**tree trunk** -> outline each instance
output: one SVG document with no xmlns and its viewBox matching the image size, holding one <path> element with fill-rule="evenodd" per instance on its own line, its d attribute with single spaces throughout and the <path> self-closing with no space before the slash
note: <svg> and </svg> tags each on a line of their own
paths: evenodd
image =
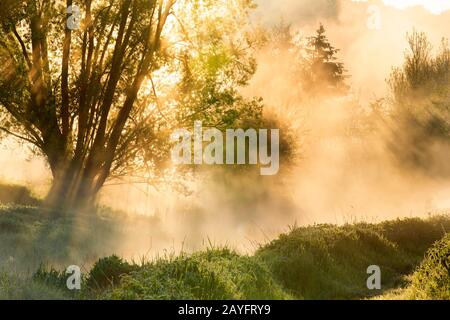
<svg viewBox="0 0 450 320">
<path fill-rule="evenodd" d="M 73 211 L 93 209 L 95 205 L 95 201 L 99 190 L 94 187 L 94 180 L 95 174 L 86 174 L 86 168 L 78 167 L 74 162 L 70 162 L 69 164 L 61 166 L 57 172 L 53 174 L 53 178 L 52 185 L 47 195 L 45 202 L 46 206 L 61 213 Z"/>
</svg>

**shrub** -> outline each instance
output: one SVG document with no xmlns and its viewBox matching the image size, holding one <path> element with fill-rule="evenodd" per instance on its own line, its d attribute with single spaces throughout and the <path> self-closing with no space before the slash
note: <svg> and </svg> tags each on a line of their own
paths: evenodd
<svg viewBox="0 0 450 320">
<path fill-rule="evenodd" d="M 129 274 L 134 271 L 138 268 L 136 265 L 132 265 L 120 258 L 115 255 L 111 255 L 113 256 L 103 258 L 99 260 L 95 264 L 91 270 L 88 277 L 87 282 L 88 287 L 95 289 L 103 289 L 115 285 L 119 284 L 122 276 Z"/>
<path fill-rule="evenodd" d="M 18 300 L 16 299 L 25 300 L 30 300 L 39 299 L 37 300 L 47 299 L 51 300 L 58 299 L 70 299 L 67 290 L 63 290 L 47 285 L 41 281 L 30 279 L 19 274 L 5 272 L 7 271 L 0 270 L 0 300 Z"/>
<path fill-rule="evenodd" d="M 411 290 L 412 298 L 417 299 L 448 300 L 450 300 L 450 233 L 442 240 L 437 242 L 428 252 L 425 259 L 418 269 L 412 277 L 412 283 Z"/>
<path fill-rule="evenodd" d="M 115 299 L 157 299 L 161 300 L 184 299 L 284 299 L 291 298 L 273 279 L 269 270 L 259 259 L 247 256 L 241 256 L 226 249 L 221 250 L 210 250 L 190 256 L 182 255 L 172 259 L 161 259 L 144 266 L 137 272 L 123 277 L 121 285 L 108 293 L 105 297 Z"/>
</svg>

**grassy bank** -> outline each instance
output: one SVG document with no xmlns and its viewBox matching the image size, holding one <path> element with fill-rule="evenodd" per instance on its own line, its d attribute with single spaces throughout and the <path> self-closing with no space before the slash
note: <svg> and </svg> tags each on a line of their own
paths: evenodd
<svg viewBox="0 0 450 320">
<path fill-rule="evenodd" d="M 450 229 L 450 215 L 433 216 L 427 219 L 406 219 L 374 224 L 357 224 L 341 226 L 323 225 L 295 228 L 268 244 L 263 246 L 253 255 L 240 255 L 227 248 L 213 248 L 192 254 L 167 255 L 150 261 L 127 262 L 116 256 L 111 256 L 120 239 L 117 235 L 128 230 L 123 225 L 140 223 L 121 216 L 110 217 L 103 214 L 53 217 L 47 212 L 33 207 L 3 207 L 0 212 L 0 299 L 34 299 L 38 298 L 87 299 L 361 299 L 379 296 L 386 298 L 448 298 L 449 277 L 447 259 L 449 238 L 441 240 Z M 77 261 L 84 261 L 82 291 L 77 293 L 70 292 L 65 288 L 66 276 L 63 271 L 64 267 Z M 382 271 L 382 291 L 371 291 L 366 288 L 367 268 L 371 265 L 379 265 Z"/>
<path fill-rule="evenodd" d="M 450 221 L 448 216 L 436 216 L 425 220 L 417 219 L 410 219 L 390 221 L 379 224 L 356 224 L 339 227 L 331 225 L 323 225 L 294 229 L 290 233 L 282 235 L 276 240 L 260 249 L 257 253 L 270 267 L 275 277 L 282 283 L 284 287 L 293 292 L 299 297 L 303 297 L 307 299 L 351 299 L 367 297 L 380 294 L 380 292 L 367 290 L 366 281 L 368 277 L 367 268 L 372 265 L 380 266 L 382 273 L 382 288 L 386 290 L 404 285 L 406 276 L 421 262 L 428 248 L 432 246 L 434 242 L 442 238 L 450 228 Z"/>
<path fill-rule="evenodd" d="M 377 298 L 380 299 L 399 299 L 442 300 L 450 300 L 450 235 L 448 235 L 441 240 L 435 243 L 431 249 L 427 253 L 426 257 L 417 269 L 408 279 L 408 286 L 402 289 L 395 289 Z"/>
</svg>

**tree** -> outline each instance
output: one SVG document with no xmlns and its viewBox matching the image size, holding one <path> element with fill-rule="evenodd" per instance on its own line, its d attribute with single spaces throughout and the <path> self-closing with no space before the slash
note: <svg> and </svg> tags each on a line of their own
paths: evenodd
<svg viewBox="0 0 450 320">
<path fill-rule="evenodd" d="M 337 61 L 336 55 L 340 50 L 333 47 L 326 36 L 324 27 L 321 23 L 320 28 L 316 31 L 316 35 L 308 38 L 306 52 L 307 67 L 305 69 L 305 85 L 307 90 L 313 94 L 338 95 L 347 93 L 348 87 L 345 81 L 348 76 L 345 75 L 346 71 L 343 63 Z"/>
<path fill-rule="evenodd" d="M 49 204 L 68 207 L 91 204 L 106 180 L 115 173 L 124 174 L 132 165 L 139 165 L 157 155 L 158 124 L 156 114 L 162 114 L 152 75 L 177 59 L 176 55 L 180 50 L 169 51 L 170 39 L 177 23 L 183 25 L 175 13 L 215 10 L 214 0 L 192 0 L 177 4 L 175 0 L 84 0 L 78 2 L 84 15 L 79 30 L 71 30 L 66 23 L 71 14 L 65 14 L 67 8 L 75 4 L 72 0 L 34 0 L 12 1 L 2 1 L 1 16 L 0 59 L 2 63 L 0 79 L 0 105 L 3 109 L 1 130 L 33 145 L 35 150 L 44 155 L 52 172 L 53 182 L 47 198 Z M 251 0 L 240 3 L 246 8 L 251 6 Z M 191 46 L 193 42 L 186 42 L 185 46 Z M 149 95 L 147 88 L 153 88 Z"/>
<path fill-rule="evenodd" d="M 225 12 L 211 13 L 207 16 L 198 11 L 189 15 L 189 22 L 184 23 L 182 31 L 183 40 L 190 43 L 195 42 L 195 46 L 186 47 L 177 53 L 181 58 L 180 65 L 175 67 L 181 71 L 180 80 L 172 97 L 178 107 L 175 113 L 177 119 L 173 120 L 179 125 L 189 127 L 197 120 L 201 120 L 205 126 L 223 129 L 241 126 L 243 122 L 253 120 L 257 121 L 260 116 L 262 105 L 260 99 L 256 98 L 247 100 L 239 93 L 239 89 L 247 85 L 256 70 L 257 66 L 253 54 L 258 45 L 258 40 L 254 39 L 253 29 L 247 29 L 248 17 L 245 10 L 254 8 L 252 1 L 231 1 L 221 0 L 227 8 L 234 8 Z M 195 33 L 195 40 L 191 37 Z M 236 15 L 240 10 L 242 14 Z M 238 2 L 242 3 L 235 7 Z"/>
</svg>

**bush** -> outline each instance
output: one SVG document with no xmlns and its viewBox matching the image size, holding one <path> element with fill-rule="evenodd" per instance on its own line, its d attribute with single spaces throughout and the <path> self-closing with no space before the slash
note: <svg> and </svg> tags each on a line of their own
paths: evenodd
<svg viewBox="0 0 450 320">
<path fill-rule="evenodd" d="M 418 169 L 429 175 L 441 178 L 450 177 L 450 169 L 449 162 L 440 159 L 447 159 L 450 148 L 450 124 L 448 120 L 450 116 L 450 49 L 446 40 L 442 41 L 441 47 L 434 55 L 432 46 L 425 33 L 415 31 L 408 36 L 409 49 L 405 57 L 405 61 L 402 67 L 394 69 L 389 79 L 391 90 L 391 102 L 388 122 L 391 128 L 391 136 L 389 140 L 388 147 L 402 167 L 409 167 L 413 169 Z"/>
<path fill-rule="evenodd" d="M 226 249 L 222 250 L 210 250 L 190 256 L 182 255 L 172 259 L 161 259 L 142 267 L 139 271 L 123 277 L 121 285 L 113 290 L 107 293 L 105 297 L 115 299 L 147 299 L 154 300 L 195 299 L 286 299 L 291 297 L 274 281 L 267 267 L 257 258 L 239 255 Z"/>
<path fill-rule="evenodd" d="M 428 252 L 425 259 L 418 269 L 412 277 L 412 285 L 410 289 L 411 290 L 412 298 L 417 299 L 448 300 L 450 300 L 450 233 L 442 240 L 437 242 Z"/>
<path fill-rule="evenodd" d="M 95 289 L 102 289 L 119 284 L 122 276 L 129 274 L 137 270 L 138 267 L 136 265 L 132 265 L 113 254 L 112 256 L 100 259 L 95 264 L 91 270 L 88 277 L 87 282 L 88 287 Z"/>
</svg>

